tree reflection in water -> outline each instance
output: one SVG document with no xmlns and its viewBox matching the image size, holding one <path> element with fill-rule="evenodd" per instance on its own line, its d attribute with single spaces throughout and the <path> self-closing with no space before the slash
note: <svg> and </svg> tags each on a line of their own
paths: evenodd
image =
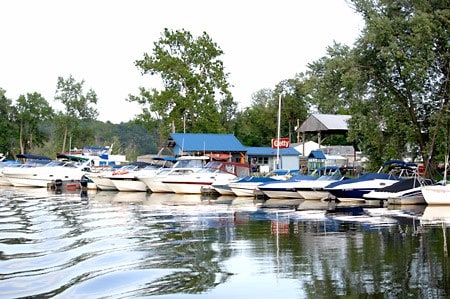
<svg viewBox="0 0 450 299">
<path fill-rule="evenodd" d="M 351 207 L 301 203 L 294 208 L 281 203 L 279 207 L 273 202 L 265 206 L 252 199 L 207 199 L 200 197 L 155 196 L 146 194 L 121 195 L 100 193 L 78 195 L 52 194 L 25 194 L 15 190 L 2 194 L 0 210 L 1 259 L 0 294 L 6 297 L 42 296 L 81 297 L 136 297 L 166 295 L 231 298 L 237 294 L 264 297 L 275 295 L 285 298 L 374 297 L 423 297 L 444 298 L 449 296 L 450 278 L 447 237 L 449 228 L 447 215 L 442 219 L 434 216 L 442 211 L 420 207 L 391 209 L 366 206 Z"/>
</svg>

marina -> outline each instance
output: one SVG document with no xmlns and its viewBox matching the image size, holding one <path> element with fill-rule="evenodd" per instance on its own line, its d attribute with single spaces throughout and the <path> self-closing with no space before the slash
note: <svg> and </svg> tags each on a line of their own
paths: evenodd
<svg viewBox="0 0 450 299">
<path fill-rule="evenodd" d="M 0 188 L 0 249 L 1 255 L 0 298 L 38 297 L 43 298 L 118 298 L 141 297 L 176 298 L 271 298 L 389 297 L 448 298 L 450 290 L 450 275 L 447 238 L 450 230 L 450 215 L 447 207 L 420 205 L 381 206 L 358 202 L 327 202 L 318 200 L 276 199 L 261 200 L 254 197 L 212 196 L 189 194 L 79 190 L 64 190 L 60 192 L 44 188 L 26 188 L 6 186 Z"/>
</svg>

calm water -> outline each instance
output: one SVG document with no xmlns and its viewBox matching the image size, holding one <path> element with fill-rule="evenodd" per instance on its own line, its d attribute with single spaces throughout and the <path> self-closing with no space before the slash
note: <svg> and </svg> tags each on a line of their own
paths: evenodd
<svg viewBox="0 0 450 299">
<path fill-rule="evenodd" d="M 337 297 L 422 298 L 446 298 L 450 296 L 450 268 L 447 239 L 450 235 L 450 208 L 444 207 L 433 208 L 421 206 L 399 207 L 395 209 L 365 206 L 331 205 L 319 202 L 283 201 L 258 202 L 250 198 L 217 198 L 137 193 L 96 192 L 85 194 L 56 194 L 44 189 L 2 188 L 0 192 L 0 298 L 36 297 L 77 298 L 127 298 L 132 297 L 189 298 L 329 298 Z M 290 204 L 299 205 L 296 211 Z"/>
</svg>

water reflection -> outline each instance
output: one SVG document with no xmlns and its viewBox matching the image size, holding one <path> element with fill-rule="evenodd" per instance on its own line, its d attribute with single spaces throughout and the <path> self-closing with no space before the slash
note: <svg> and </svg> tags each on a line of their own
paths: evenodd
<svg viewBox="0 0 450 299">
<path fill-rule="evenodd" d="M 155 295 L 176 295 L 180 298 L 194 295 L 207 298 L 256 297 L 310 298 L 343 296 L 394 297 L 448 297 L 450 283 L 447 236 L 450 224 L 450 212 L 448 207 L 405 206 L 385 207 L 298 200 L 273 200 L 264 202 L 250 198 L 183 196 L 172 194 L 151 194 L 140 192 L 86 192 L 55 194 L 42 189 L 10 189 L 0 190 L 0 296 L 6 298 L 33 296 L 48 297 L 143 297 Z"/>
</svg>

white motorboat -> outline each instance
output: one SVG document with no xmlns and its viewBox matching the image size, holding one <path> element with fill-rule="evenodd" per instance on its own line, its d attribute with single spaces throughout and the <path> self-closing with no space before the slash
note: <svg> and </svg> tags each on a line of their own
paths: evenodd
<svg viewBox="0 0 450 299">
<path fill-rule="evenodd" d="M 156 193 L 171 193 L 173 192 L 171 188 L 163 182 L 167 176 L 177 176 L 191 174 L 205 167 L 206 163 L 211 159 L 207 156 L 181 156 L 177 158 L 177 162 L 170 168 L 166 168 L 162 169 L 152 176 L 138 176 L 138 179 L 144 182 L 147 186 L 150 191 Z"/>
<path fill-rule="evenodd" d="M 308 200 L 319 200 L 327 198 L 329 196 L 329 192 L 323 189 L 330 184 L 345 179 L 341 172 L 339 167 L 335 166 L 329 167 L 329 166 L 323 168 L 319 170 L 322 174 L 324 172 L 325 174 L 320 176 L 315 180 L 306 180 L 300 181 L 295 185 L 295 189 L 301 198 Z"/>
<path fill-rule="evenodd" d="M 258 186 L 265 183 L 274 182 L 279 180 L 269 177 L 263 177 L 247 176 L 231 182 L 228 185 L 235 196 L 241 197 L 245 197 L 254 196 L 255 191 Z"/>
<path fill-rule="evenodd" d="M 405 178 L 414 176 L 414 169 L 415 165 L 409 164 L 403 161 L 397 160 L 391 160 L 384 163 L 376 173 L 368 173 L 364 174 L 358 178 L 343 180 L 332 183 L 324 188 L 334 197 L 341 201 L 357 200 L 364 201 L 363 196 L 371 191 L 392 185 Z"/>
<path fill-rule="evenodd" d="M 294 175 L 300 174 L 298 169 L 289 170 L 291 169 L 276 169 L 264 176 L 248 176 L 240 178 L 234 181 L 229 183 L 228 186 L 234 195 L 240 197 L 245 197 L 254 196 L 258 186 L 267 183 L 275 182 L 280 181 L 284 181 L 290 179 Z"/>
<path fill-rule="evenodd" d="M 139 173 L 145 169 L 147 172 L 151 172 L 155 173 L 159 170 L 149 163 L 143 162 L 134 162 L 124 167 L 108 176 L 112 183 L 118 191 L 131 191 L 146 192 L 148 189 L 145 183 L 138 179 Z"/>
<path fill-rule="evenodd" d="M 94 172 L 86 174 L 86 177 L 92 181 L 96 186 L 97 189 L 101 191 L 117 191 L 117 189 L 109 177 L 113 175 L 114 171 L 114 170 L 110 169 L 99 172 Z M 125 167 L 127 166 L 122 166 L 121 169 Z"/>
<path fill-rule="evenodd" d="M 299 185 L 299 182 L 307 180 L 315 180 L 318 178 L 313 176 L 307 175 L 295 175 L 288 180 L 271 182 L 262 184 L 257 186 L 258 190 L 262 192 L 266 196 L 270 198 L 284 198 L 288 199 L 289 198 L 293 198 L 300 199 L 301 197 L 297 191 L 295 187 Z"/>
<path fill-rule="evenodd" d="M 135 162 L 131 164 L 135 167 L 126 171 L 122 171 L 121 173 L 117 173 L 110 176 L 110 179 L 118 191 L 135 191 L 144 192 L 149 190 L 148 186 L 145 183 L 141 178 L 146 178 L 153 177 L 161 170 L 170 168 L 176 160 L 172 157 L 153 157 L 150 163 L 142 162 Z"/>
<path fill-rule="evenodd" d="M 422 193 L 427 204 L 430 205 L 450 205 L 450 183 L 447 179 L 447 175 L 449 162 L 449 158 L 448 154 L 445 158 L 444 179 L 438 184 L 430 186 L 426 186 L 422 188 Z"/>
<path fill-rule="evenodd" d="M 418 176 L 414 177 L 405 179 L 397 182 L 391 185 L 386 187 L 373 190 L 362 196 L 366 200 L 379 200 L 383 201 L 386 200 L 388 204 L 424 204 L 425 202 L 421 190 L 422 186 L 431 185 L 435 182 L 434 181 Z"/>
<path fill-rule="evenodd" d="M 212 184 L 226 184 L 241 176 L 248 176 L 250 172 L 250 166 L 247 164 L 235 162 L 219 161 L 211 161 L 204 168 L 190 174 L 180 175 L 176 176 L 174 175 L 168 176 L 161 181 L 170 187 L 174 193 L 187 194 L 201 194 L 203 188 L 211 187 Z"/>
<path fill-rule="evenodd" d="M 9 161 L 4 160 L 0 161 L 0 186 L 10 186 L 12 185 L 6 176 L 3 175 L 3 172 L 2 172 L 5 167 L 20 167 L 22 164 L 16 161 Z"/>
<path fill-rule="evenodd" d="M 76 164 L 70 161 L 52 161 L 40 167 L 35 165 L 31 166 L 27 164 L 24 164 L 20 167 L 6 167 L 3 171 L 4 176 L 7 177 L 12 185 L 18 187 L 47 187 L 49 183 L 59 180 L 64 181 L 80 181 L 82 176 L 88 173 L 90 165 L 90 161 L 86 161 L 82 163 Z"/>
<path fill-rule="evenodd" d="M 445 184 L 426 186 L 422 187 L 422 193 L 426 203 L 429 205 L 450 205 L 450 184 L 444 183 Z"/>
</svg>

